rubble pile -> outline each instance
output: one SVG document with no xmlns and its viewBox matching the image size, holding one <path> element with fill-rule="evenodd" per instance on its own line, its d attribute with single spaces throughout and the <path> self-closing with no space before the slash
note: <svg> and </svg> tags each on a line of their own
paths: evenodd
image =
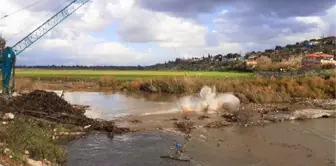
<svg viewBox="0 0 336 166">
<path fill-rule="evenodd" d="M 174 126 L 180 130 L 181 132 L 186 133 L 187 133 L 187 134 L 191 132 L 191 131 L 194 127 L 194 123 L 190 121 L 180 121 L 178 122 L 174 122 Z"/>
<path fill-rule="evenodd" d="M 12 100 L 11 105 L 15 107 L 17 111 L 23 112 L 26 111 L 38 111 L 50 114 L 59 113 L 65 113 L 75 115 L 80 115 L 84 114 L 85 110 L 83 109 L 79 109 L 75 111 L 73 106 L 53 92 L 49 92 L 41 90 L 36 90 L 32 92 L 27 94 L 25 94 L 17 97 Z"/>
<path fill-rule="evenodd" d="M 63 124 L 70 124 L 78 126 L 91 126 L 86 130 L 94 130 L 111 132 L 119 134 L 131 131 L 126 128 L 119 128 L 112 122 L 103 121 L 99 121 L 94 119 L 88 118 L 84 115 L 85 111 L 88 108 L 76 105 L 72 105 L 59 96 L 54 92 L 49 92 L 41 90 L 36 90 L 32 92 L 27 94 L 22 94 L 21 96 L 13 97 L 9 102 L 1 101 L 1 107 L 8 112 L 7 110 L 12 110 L 9 112 L 12 112 L 25 115 L 47 120 Z"/>
<path fill-rule="evenodd" d="M 77 109 L 53 92 L 49 92 L 41 90 L 36 90 L 30 93 L 15 97 L 7 105 L 16 111 L 15 112 L 22 114 L 44 119 L 60 123 L 78 125 L 87 125 L 93 122 L 84 116 L 85 110 L 83 109 Z"/>
<path fill-rule="evenodd" d="M 224 121 L 220 120 L 222 121 L 217 121 L 211 122 L 204 126 L 207 128 L 220 128 L 226 126 L 232 125 L 232 123 L 225 121 Z"/>
</svg>

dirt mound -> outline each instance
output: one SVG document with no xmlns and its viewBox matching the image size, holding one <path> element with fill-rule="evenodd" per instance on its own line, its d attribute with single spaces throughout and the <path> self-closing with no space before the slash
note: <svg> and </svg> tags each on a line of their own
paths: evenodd
<svg viewBox="0 0 336 166">
<path fill-rule="evenodd" d="M 103 121 L 99 121 L 94 119 L 88 118 L 84 115 L 87 106 L 72 105 L 59 96 L 54 92 L 49 92 L 41 90 L 36 90 L 27 94 L 23 94 L 20 96 L 14 97 L 8 102 L 1 100 L 0 103 L 0 107 L 1 111 L 6 110 L 11 110 L 11 112 L 17 113 L 34 117 L 48 120 L 54 122 L 65 124 L 70 124 L 78 126 L 86 126 L 91 125 L 91 130 L 97 130 L 101 131 L 114 132 L 118 134 L 129 132 L 129 129 L 121 128 L 117 127 L 113 122 Z"/>
<path fill-rule="evenodd" d="M 2 117 L 4 113 L 12 112 L 15 110 L 11 107 L 9 107 L 7 106 L 8 102 L 9 101 L 7 101 L 3 98 L 0 96 L 0 116 Z"/>
<path fill-rule="evenodd" d="M 21 96 L 14 98 L 14 99 L 11 103 L 11 105 L 15 107 L 17 111 L 23 112 L 24 111 L 39 111 L 50 114 L 58 113 L 66 113 L 76 115 L 83 115 L 85 111 L 86 110 L 74 110 L 74 107 L 62 98 L 58 96 L 55 92 L 49 92 L 41 90 L 36 90 L 28 94 L 24 94 Z"/>
<path fill-rule="evenodd" d="M 49 92 L 41 90 L 36 90 L 27 94 L 23 94 L 20 96 L 14 97 L 7 105 L 8 109 L 12 108 L 16 112 L 23 114 L 56 122 L 60 123 L 78 125 L 86 125 L 91 124 L 93 120 L 89 119 L 84 116 L 85 109 L 79 109 L 73 106 L 66 101 L 62 98 L 58 96 L 55 92 Z"/>
</svg>

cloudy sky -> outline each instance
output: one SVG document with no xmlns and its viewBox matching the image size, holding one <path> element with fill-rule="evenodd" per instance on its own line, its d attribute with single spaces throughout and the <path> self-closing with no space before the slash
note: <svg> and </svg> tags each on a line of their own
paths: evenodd
<svg viewBox="0 0 336 166">
<path fill-rule="evenodd" d="M 307 39 L 336 34 L 335 24 L 336 4 L 335 0 L 213 0 L 92 0 L 19 56 L 18 63 L 22 65 L 73 65 L 77 64 L 84 65 L 146 65 L 171 60 L 177 57 L 187 57 L 207 55 L 207 53 L 216 54 L 220 53 L 256 51 L 272 48 L 276 45 L 283 45 Z M 7 45 L 11 46 L 67 4 L 70 0 L 43 0 L 32 7 L 0 20 L 0 34 L 9 41 Z M 37 0 L 0 0 L 0 17 L 35 2 Z"/>
</svg>

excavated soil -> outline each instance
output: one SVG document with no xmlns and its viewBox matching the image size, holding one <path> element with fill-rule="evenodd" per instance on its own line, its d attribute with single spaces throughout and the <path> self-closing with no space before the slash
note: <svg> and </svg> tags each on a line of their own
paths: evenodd
<svg viewBox="0 0 336 166">
<path fill-rule="evenodd" d="M 65 124 L 70 124 L 78 126 L 86 126 L 90 125 L 90 130 L 95 130 L 102 131 L 111 132 L 119 134 L 131 131 L 127 128 L 120 128 L 115 125 L 113 121 L 100 121 L 86 117 L 84 114 L 87 107 L 85 106 L 72 105 L 59 96 L 53 92 L 49 92 L 41 90 L 35 90 L 33 92 L 14 97 L 8 101 L 1 99 L 0 102 L 0 109 L 3 112 L 12 112 L 25 115 L 43 119 L 48 120 L 54 122 Z"/>
</svg>

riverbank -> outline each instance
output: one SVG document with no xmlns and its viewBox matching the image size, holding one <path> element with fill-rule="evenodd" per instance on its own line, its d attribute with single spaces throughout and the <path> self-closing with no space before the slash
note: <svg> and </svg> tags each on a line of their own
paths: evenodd
<svg viewBox="0 0 336 166">
<path fill-rule="evenodd" d="M 203 128 L 217 129 L 221 130 L 227 126 L 244 126 L 264 125 L 279 121 L 290 119 L 295 115 L 299 119 L 303 119 L 316 116 L 323 117 L 333 117 L 335 112 L 322 111 L 335 109 L 335 100 L 293 100 L 289 103 L 275 103 L 271 104 L 243 103 L 239 111 L 235 114 L 222 110 L 218 110 L 218 114 L 198 114 L 190 112 L 182 114 L 179 112 L 167 114 L 147 114 L 127 116 L 123 116 L 112 121 L 99 121 L 85 117 L 84 112 L 88 107 L 73 105 L 67 103 L 55 93 L 42 91 L 35 91 L 12 98 L 14 99 L 8 103 L 4 102 L 0 104 L 0 109 L 2 113 L 13 112 L 16 118 L 4 125 L 5 129 L 2 133 L 4 136 L 1 141 L 8 145 L 7 140 L 15 140 L 16 142 L 4 147 L 16 152 L 14 153 L 5 153 L 7 158 L 11 157 L 16 161 L 23 162 L 19 159 L 23 157 L 27 146 L 33 148 L 37 147 L 38 153 L 34 158 L 36 161 L 46 159 L 50 161 L 55 162 L 54 158 L 60 158 L 56 161 L 60 163 L 64 160 L 64 150 L 59 143 L 59 138 L 65 137 L 67 139 L 79 135 L 86 135 L 93 131 L 97 130 L 107 132 L 110 139 L 116 135 L 132 131 L 140 131 L 144 130 L 149 132 L 160 131 L 178 133 L 191 133 Z M 36 126 L 31 128 L 30 132 L 12 132 L 11 125 L 19 131 L 27 129 L 18 126 L 32 126 Z M 20 139 L 16 140 L 10 138 L 17 136 L 17 138 L 32 138 L 37 140 L 25 139 Z M 39 147 L 49 147 L 54 145 L 54 149 L 50 152 L 52 148 L 44 149 Z M 32 136 L 32 130 L 36 130 L 38 134 Z M 26 145 L 18 148 L 14 145 Z M 29 149 L 28 152 L 33 153 L 34 149 Z M 46 131 L 44 135 L 40 131 Z M 295 112 L 299 110 L 302 114 Z M 6 135 L 11 132 L 11 136 Z M 41 139 L 43 141 L 35 141 Z M 52 145 L 44 144 L 48 143 Z"/>
<path fill-rule="evenodd" d="M 156 138 L 151 142 L 152 148 L 159 152 L 153 155 L 157 158 L 152 157 L 151 161 L 143 161 L 155 165 L 190 165 L 190 163 L 197 165 L 222 165 L 224 160 L 229 165 L 317 165 L 325 165 L 332 166 L 335 162 L 335 152 L 334 148 L 335 142 L 335 100 L 324 101 L 310 100 L 289 104 L 242 104 L 240 112 L 233 114 L 223 110 L 216 114 L 198 114 L 193 112 L 185 113 L 180 112 L 165 114 L 151 114 L 136 116 L 135 115 L 122 117 L 116 120 L 116 124 L 135 130 L 139 131 L 134 137 L 129 135 L 122 138 L 115 138 L 118 140 L 113 142 L 117 148 L 127 147 L 131 149 L 147 140 L 141 137 L 141 132 L 149 139 L 153 139 L 159 135 L 162 139 Z M 165 155 L 171 152 L 170 148 L 174 148 L 174 143 L 178 143 L 182 145 L 184 151 L 183 155 L 191 157 L 191 162 L 175 161 L 168 159 L 158 159 L 160 155 Z M 118 156 L 115 151 L 108 155 L 112 158 L 119 156 L 123 157 L 122 149 Z M 124 165 L 134 162 L 135 158 L 129 157 L 127 161 L 119 165 Z M 102 141 L 103 146 L 114 148 L 108 141 Z M 96 162 L 101 163 L 106 163 L 103 157 L 96 156 L 103 161 L 97 159 Z M 146 159 L 146 155 L 136 154 L 133 155 Z M 82 161 L 70 160 L 71 163 L 82 163 L 86 160 Z M 325 122 L 326 126 L 318 126 L 317 119 L 321 119 L 318 122 L 323 124 Z M 105 140 L 97 136 L 91 136 L 96 138 L 100 141 Z M 98 149 L 101 145 L 97 142 L 95 142 Z M 128 150 L 126 154 L 131 154 L 132 150 Z M 80 149 L 84 149 L 87 147 L 75 147 Z M 79 156 L 75 155 L 70 156 L 76 156 L 78 160 Z M 303 127 L 307 123 L 307 128 Z M 324 120 L 320 118 L 329 118 Z M 127 141 L 131 139 L 131 143 Z"/>
<path fill-rule="evenodd" d="M 250 102 L 241 104 L 240 109 L 237 113 L 233 113 L 221 108 L 217 110 L 217 114 L 208 114 L 188 112 L 182 113 L 178 106 L 176 112 L 162 114 L 158 111 L 152 113 L 147 110 L 146 114 L 117 117 L 112 121 L 104 121 L 96 120 L 85 117 L 84 113 L 87 107 L 76 105 L 72 105 L 68 103 L 56 93 L 36 90 L 32 92 L 24 93 L 15 97 L 9 102 L 2 101 L 0 109 L 2 113 L 14 113 L 15 118 L 7 122 L 3 125 L 4 129 L 0 141 L 4 143 L 3 151 L 8 148 L 4 154 L 4 157 L 11 158 L 20 163 L 27 162 L 24 158 L 26 149 L 35 161 L 42 161 L 46 159 L 51 162 L 56 163 L 66 162 L 64 156 L 66 153 L 59 142 L 60 138 L 64 138 L 66 140 L 85 135 L 97 130 L 107 133 L 109 138 L 113 138 L 116 134 L 121 134 L 133 131 L 143 131 L 154 132 L 158 131 L 178 133 L 186 133 L 186 136 L 201 129 L 217 129 L 221 130 L 228 126 L 249 126 L 264 125 L 280 121 L 284 121 L 292 119 L 310 119 L 306 115 L 314 118 L 317 117 L 334 116 L 333 112 L 326 111 L 336 109 L 335 100 L 305 100 L 301 99 L 297 101 L 293 100 L 289 103 L 276 103 L 270 104 L 252 103 Z M 155 97 L 147 96 L 148 99 L 162 103 L 160 97 Z M 126 96 L 139 98 L 138 95 L 125 92 Z M 169 99 L 173 103 L 180 100 L 173 99 Z M 85 94 L 78 94 L 82 97 L 86 98 Z M 167 107 L 166 111 L 172 108 Z M 131 104 L 131 98 L 128 103 Z M 150 107 L 154 105 L 146 105 Z M 11 139 L 15 137 L 19 139 Z M 168 99 L 161 99 L 165 101 Z"/>
<path fill-rule="evenodd" d="M 79 139 L 68 144 L 68 150 L 67 165 L 71 166 L 84 165 L 110 165 L 127 166 L 131 165 L 164 166 L 188 166 L 192 165 L 209 166 L 235 165 L 244 166 L 270 166 L 294 165 L 317 166 L 334 166 L 335 162 L 335 118 L 329 118 L 327 119 L 318 119 L 303 121 L 291 121 L 275 123 L 263 126 L 243 127 L 233 125 L 217 129 L 207 128 L 201 128 L 195 129 L 190 133 L 191 137 L 189 140 L 183 135 L 168 131 L 161 130 L 143 131 L 116 136 L 112 140 L 104 135 L 98 134 L 88 136 L 84 139 Z M 181 144 L 184 151 L 183 155 L 191 158 L 191 162 L 179 161 L 160 157 L 174 153 L 175 143 Z"/>
<path fill-rule="evenodd" d="M 38 89 L 63 90 L 70 91 L 93 91 L 116 92 L 120 91 L 135 92 L 163 93 L 180 94 L 194 94 L 199 92 L 203 86 L 207 85 L 216 87 L 217 92 L 233 92 L 243 103 L 264 103 L 285 102 L 289 102 L 297 98 L 325 99 L 332 98 L 336 98 L 336 77 L 322 77 L 314 76 L 270 78 L 262 77 L 221 78 L 187 77 L 161 77 L 147 79 L 125 80 L 117 80 L 109 76 L 97 78 L 74 78 L 66 77 L 44 78 L 16 78 L 16 87 L 18 91 Z"/>
<path fill-rule="evenodd" d="M 336 100 L 304 100 L 293 103 L 284 103 L 262 104 L 256 104 L 252 103 L 246 104 L 242 104 L 239 111 L 234 113 L 221 109 L 217 110 L 216 113 L 184 112 L 159 113 L 124 116 L 116 119 L 115 122 L 117 125 L 127 127 L 133 130 L 173 130 L 178 131 L 182 128 L 183 132 L 194 129 L 198 127 L 215 128 L 220 128 L 233 125 L 246 127 L 249 126 L 262 126 L 273 123 L 285 121 L 298 120 L 305 120 L 319 118 L 335 118 L 336 114 Z"/>
<path fill-rule="evenodd" d="M 1 119 L 0 130 L 0 153 L 2 164 L 19 165 L 24 163 L 30 165 L 38 166 L 42 164 L 52 165 L 59 164 L 64 165 L 66 158 L 66 152 L 60 141 L 62 140 L 66 142 L 81 136 L 97 131 L 107 133 L 112 136 L 115 134 L 121 134 L 132 131 L 129 129 L 116 126 L 114 122 L 110 121 L 92 119 L 85 116 L 84 114 L 87 107 L 76 105 L 72 105 L 53 92 L 49 92 L 38 90 L 32 92 L 19 95 L 7 100 L 0 98 L 0 115 Z"/>
</svg>

